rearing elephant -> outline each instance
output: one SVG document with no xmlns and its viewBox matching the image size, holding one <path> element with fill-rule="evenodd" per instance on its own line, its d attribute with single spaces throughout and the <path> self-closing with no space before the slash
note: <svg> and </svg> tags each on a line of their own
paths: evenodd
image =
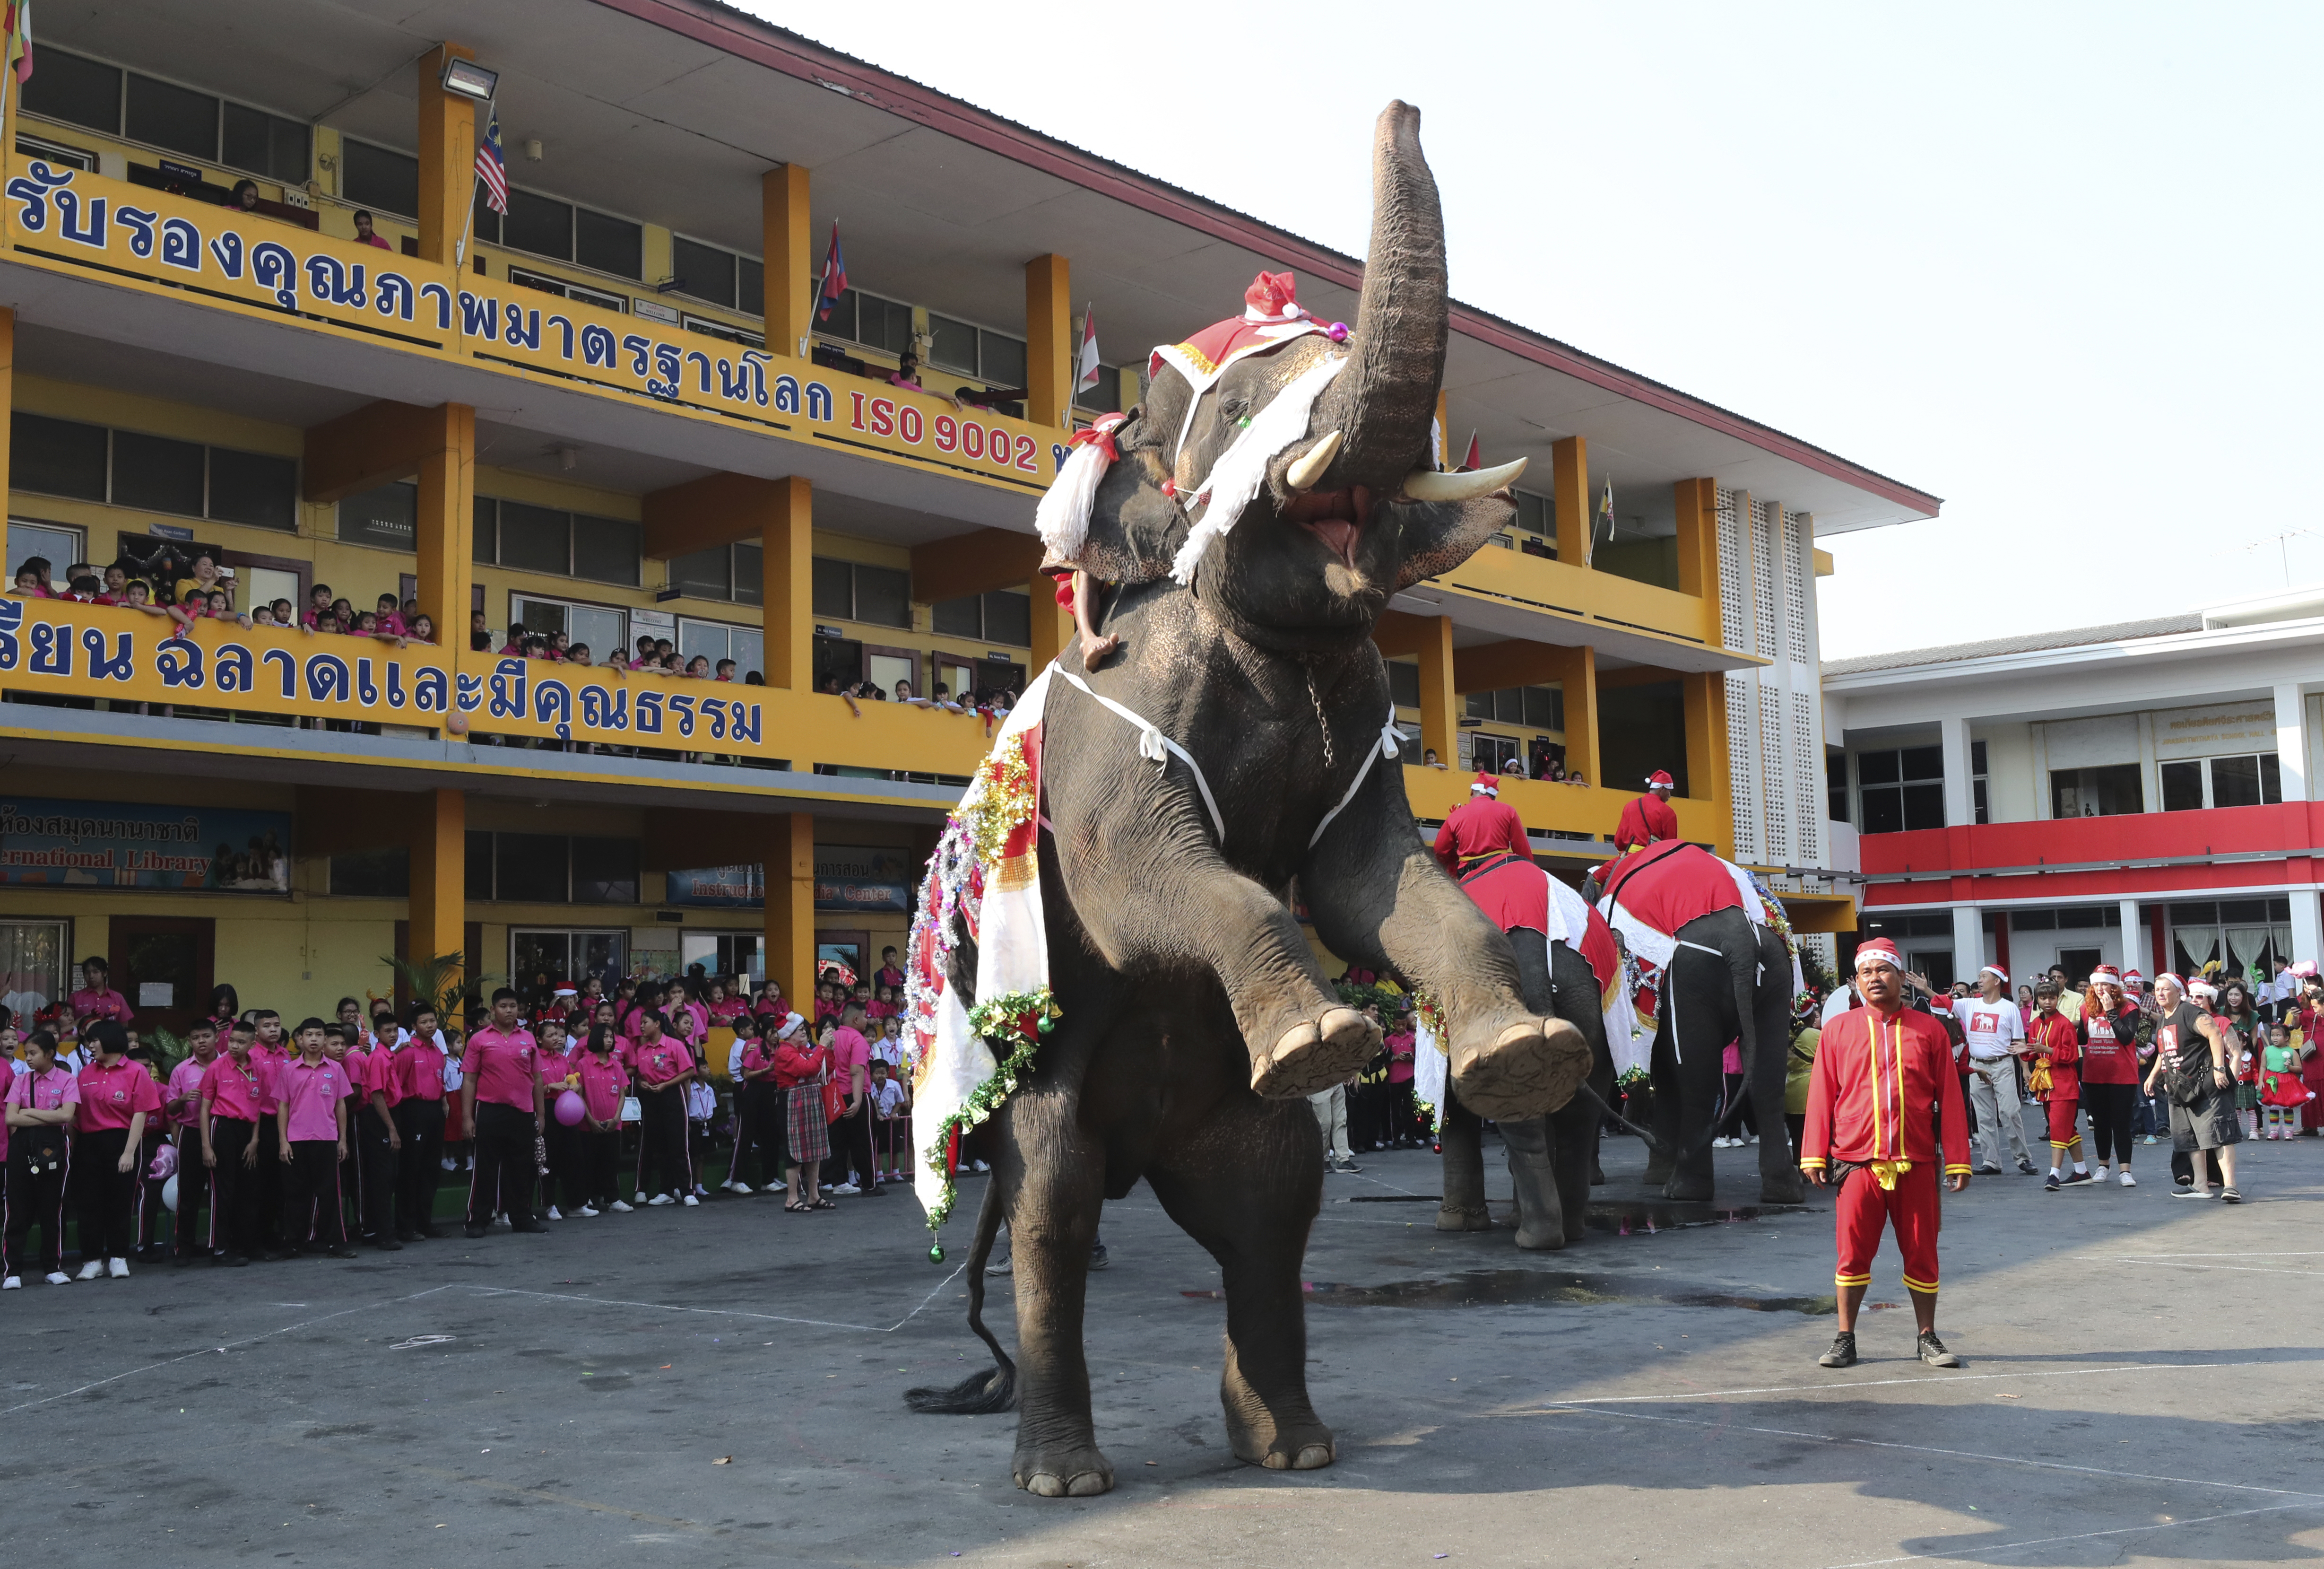
<svg viewBox="0 0 2324 1569">
<path fill-rule="evenodd" d="M 1437 865 L 1419 838 L 1397 765 L 1388 674 L 1370 634 L 1392 593 L 1463 561 L 1511 517 L 1510 469 L 1445 475 L 1427 464 L 1448 329 L 1442 220 L 1412 107 L 1395 103 L 1377 123 L 1372 239 L 1354 331 L 1326 331 L 1290 299 L 1288 275 L 1262 275 L 1242 317 L 1157 354 L 1147 403 L 1094 440 L 1076 475 L 1086 516 L 1054 550 L 1113 588 L 1092 612 L 1101 632 L 1121 642 L 1084 681 L 1079 638 L 1025 697 L 1039 723 L 1009 730 L 941 845 L 929 881 L 942 924 L 915 928 L 912 970 L 935 1024 L 923 1084 L 977 1024 L 958 1011 L 1023 962 L 1037 930 L 1055 1012 L 1035 1041 L 1020 1022 L 1006 1065 L 938 1122 L 986 1118 L 992 1172 L 969 1263 L 971 1320 L 1001 1364 L 950 1389 L 914 1391 L 916 1409 L 958 1412 L 1020 1408 L 1013 1478 L 1043 1497 L 1104 1492 L 1114 1476 L 1094 1437 L 1081 1333 L 1087 1259 L 1103 1203 L 1146 1179 L 1168 1214 L 1219 1261 L 1228 1308 L 1222 1399 L 1235 1454 L 1274 1469 L 1324 1466 L 1336 1448 L 1307 1398 L 1300 1264 L 1321 1188 L 1320 1136 L 1302 1095 L 1342 1079 L 1378 1052 L 1379 1029 L 1335 1001 L 1293 913 L 1294 887 L 1332 952 L 1425 986 L 1449 1021 L 1452 1078 L 1469 1104 L 1497 1117 L 1532 1117 L 1563 1106 L 1591 1066 L 1589 1046 L 1572 1026 L 1529 1010 L 1508 945 Z M 1010 1232 L 1021 1367 L 982 1324 L 982 1261 L 1004 1217 Z M 1029 928 L 993 919 L 1031 906 Z"/>
</svg>

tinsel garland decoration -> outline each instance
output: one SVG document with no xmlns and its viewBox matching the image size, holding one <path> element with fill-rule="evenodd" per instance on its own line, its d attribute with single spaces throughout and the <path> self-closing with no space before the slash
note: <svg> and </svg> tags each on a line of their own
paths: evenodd
<svg viewBox="0 0 2324 1569">
<path fill-rule="evenodd" d="M 1016 829 L 1031 821 L 1038 806 L 1032 771 L 1021 741 L 986 761 L 981 767 L 973 799 L 964 802 L 959 813 L 980 860 L 989 866 L 999 865 L 1008 841 Z"/>
<path fill-rule="evenodd" d="M 1413 996 L 1416 1015 L 1423 1028 L 1428 1032 L 1432 1043 L 1431 1049 L 1440 1050 L 1449 1058 L 1445 1020 L 1441 1005 L 1430 992 L 1416 990 Z M 1414 1102 L 1420 1113 L 1433 1126 L 1439 1122 L 1438 1107 L 1420 1094 L 1418 1089 L 1419 1076 L 1416 1070 L 1414 1080 Z"/>
<path fill-rule="evenodd" d="M 932 1233 L 941 1229 L 957 1198 L 953 1169 L 958 1138 L 989 1119 L 1018 1085 L 1019 1077 L 1028 1071 L 1041 1037 L 1050 1033 L 1061 1014 L 1049 987 L 1008 993 L 980 1003 L 967 1012 L 971 1029 L 992 1048 L 1000 1066 L 967 1098 L 962 1107 L 937 1127 L 934 1139 L 927 1143 L 928 1166 L 942 1178 L 943 1189 L 927 1221 Z M 930 1260 L 940 1263 L 945 1256 L 940 1243 L 931 1243 Z"/>
</svg>

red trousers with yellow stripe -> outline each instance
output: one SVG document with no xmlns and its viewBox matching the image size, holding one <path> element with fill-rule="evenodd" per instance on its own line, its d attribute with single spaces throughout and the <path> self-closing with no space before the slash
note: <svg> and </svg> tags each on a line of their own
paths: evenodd
<svg viewBox="0 0 2324 1569">
<path fill-rule="evenodd" d="M 1871 1265 L 1885 1230 L 1893 1225 L 1904 1266 L 1904 1282 L 1910 1290 L 1932 1293 L 1938 1288 L 1938 1236 L 1941 1218 L 1940 1192 L 1941 1162 L 1916 1162 L 1910 1170 L 1897 1174 L 1894 1189 L 1883 1189 L 1869 1168 L 1852 1171 L 1840 1189 L 1835 1210 L 1838 1260 L 1835 1279 L 1840 1288 L 1869 1284 Z"/>
</svg>

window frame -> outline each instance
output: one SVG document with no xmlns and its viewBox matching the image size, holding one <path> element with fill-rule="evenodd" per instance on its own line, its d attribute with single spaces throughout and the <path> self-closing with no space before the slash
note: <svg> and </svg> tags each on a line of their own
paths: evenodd
<svg viewBox="0 0 2324 1569">
<path fill-rule="evenodd" d="M 520 501 L 511 497 L 474 494 L 471 506 L 480 509 L 488 503 L 492 508 L 490 556 L 479 555 L 472 549 L 472 564 L 540 577 L 559 577 L 573 582 L 630 589 L 644 588 L 645 563 L 643 524 L 636 521 Z M 565 520 L 565 568 L 558 570 L 509 563 L 502 558 L 502 519 L 500 509 L 504 503 L 558 514 Z M 585 517 L 595 521 L 613 523 L 635 531 L 638 545 L 636 576 L 634 581 L 625 582 L 580 575 L 576 570 L 576 520 Z M 480 521 L 475 530 L 476 546 L 481 547 L 485 536 Z M 554 600 L 557 595 L 542 595 L 536 597 Z"/>
<path fill-rule="evenodd" d="M 231 171 L 287 188 L 302 188 L 315 179 L 317 165 L 315 125 L 311 120 L 275 111 L 255 103 L 148 69 L 131 67 L 78 49 L 66 50 L 44 42 L 40 48 L 114 70 L 118 79 L 115 125 L 109 129 L 53 119 L 35 110 L 19 108 L 19 116 L 39 125 L 71 125 L 79 130 L 110 136 L 131 148 L 179 159 L 195 159 L 222 171 Z M 208 98 L 214 104 L 211 150 L 208 156 L 180 151 L 132 136 L 126 128 L 129 113 L 128 78 L 138 75 L 162 85 Z M 228 103 L 284 123 L 302 126 L 306 133 L 306 162 L 304 171 L 293 180 L 278 174 L 226 161 L 225 109 Z"/>
</svg>

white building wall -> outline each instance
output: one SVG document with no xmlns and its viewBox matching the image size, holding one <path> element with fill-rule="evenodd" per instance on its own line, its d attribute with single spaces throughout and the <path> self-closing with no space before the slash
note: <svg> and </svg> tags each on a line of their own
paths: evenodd
<svg viewBox="0 0 2324 1569">
<path fill-rule="evenodd" d="M 1769 661 L 1764 668 L 1726 676 L 1733 827 L 1737 859 L 1763 865 L 1829 866 L 1831 851 L 1825 825 L 1824 725 L 1813 582 L 1813 518 L 1723 487 L 1716 494 L 1723 641 Z"/>
</svg>

